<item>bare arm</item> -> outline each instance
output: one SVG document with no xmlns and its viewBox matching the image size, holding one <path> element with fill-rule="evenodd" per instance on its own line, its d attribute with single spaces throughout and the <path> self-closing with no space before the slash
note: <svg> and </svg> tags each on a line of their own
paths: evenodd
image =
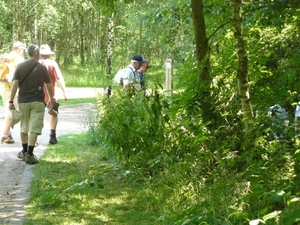
<svg viewBox="0 0 300 225">
<path fill-rule="evenodd" d="M 47 104 L 48 107 L 52 108 L 53 103 L 54 105 L 54 100 L 53 96 L 54 92 L 53 94 L 53 88 L 51 84 L 52 83 L 46 83 L 46 88 L 48 93 L 49 99 L 49 100 Z"/>
<path fill-rule="evenodd" d="M 58 65 L 54 60 L 54 66 L 56 75 L 58 79 L 56 81 L 57 86 L 62 90 L 64 98 L 64 101 L 67 101 L 66 91 L 66 87 L 64 78 Z"/>
<path fill-rule="evenodd" d="M 56 82 L 59 88 L 62 90 L 64 98 L 64 101 L 67 101 L 66 90 L 66 88 L 64 82 L 62 84 L 60 80 L 57 80 Z"/>
<path fill-rule="evenodd" d="M 15 107 L 13 101 L 19 86 L 19 80 L 13 80 L 11 92 L 9 103 L 9 109 L 15 109 Z"/>
</svg>

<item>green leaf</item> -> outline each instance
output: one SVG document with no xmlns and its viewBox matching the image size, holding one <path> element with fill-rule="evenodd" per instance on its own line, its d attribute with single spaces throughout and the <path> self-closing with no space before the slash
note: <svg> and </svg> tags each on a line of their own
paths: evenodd
<svg viewBox="0 0 300 225">
<path fill-rule="evenodd" d="M 263 223 L 261 224 L 265 224 L 265 222 L 264 221 L 260 219 L 255 219 L 257 220 L 253 220 L 249 222 L 249 225 L 257 225 Z"/>
<path fill-rule="evenodd" d="M 300 220 L 300 208 L 297 208 L 295 209 L 287 216 L 286 217 L 284 220 L 285 221 L 284 224 L 288 225 L 292 225 L 296 223 L 294 222 L 299 222 Z"/>
<path fill-rule="evenodd" d="M 263 220 L 266 221 L 270 219 L 276 218 L 277 216 L 281 214 L 281 211 L 275 211 L 273 212 L 268 214 L 264 216 L 263 215 Z"/>
</svg>

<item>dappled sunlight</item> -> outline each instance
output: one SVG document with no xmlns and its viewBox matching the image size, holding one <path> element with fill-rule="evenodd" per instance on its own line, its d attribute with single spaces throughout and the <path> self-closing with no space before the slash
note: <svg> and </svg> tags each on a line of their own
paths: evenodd
<svg viewBox="0 0 300 225">
<path fill-rule="evenodd" d="M 158 216 L 153 217 L 152 212 L 147 216 L 149 214 L 147 200 L 127 185 L 121 180 L 123 171 L 113 163 L 108 160 L 103 151 L 99 151 L 98 147 L 92 148 L 91 146 L 87 147 L 82 151 L 77 147 L 73 149 L 72 146 L 78 145 L 80 135 L 72 138 L 66 137 L 61 137 L 62 148 L 58 145 L 49 147 L 45 152 L 40 164 L 35 168 L 35 178 L 32 182 L 32 195 L 27 213 L 29 224 L 49 224 L 64 225 L 68 224 L 72 225 L 76 224 L 80 225 L 91 224 L 123 224 L 132 221 L 132 224 L 148 224 L 144 221 L 157 220 Z M 65 144 L 69 145 L 71 149 L 64 149 Z"/>
</svg>

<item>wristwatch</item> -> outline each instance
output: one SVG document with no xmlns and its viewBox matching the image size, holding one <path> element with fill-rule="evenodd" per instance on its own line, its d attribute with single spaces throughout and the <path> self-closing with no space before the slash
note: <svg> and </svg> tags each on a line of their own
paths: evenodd
<svg viewBox="0 0 300 225">
<path fill-rule="evenodd" d="M 14 102 L 13 101 L 9 101 L 10 104 Z"/>
</svg>

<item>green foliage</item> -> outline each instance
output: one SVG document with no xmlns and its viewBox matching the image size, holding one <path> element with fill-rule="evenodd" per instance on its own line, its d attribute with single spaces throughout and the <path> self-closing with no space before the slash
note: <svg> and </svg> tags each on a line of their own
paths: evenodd
<svg viewBox="0 0 300 225">
<path fill-rule="evenodd" d="M 209 0 L 205 2 L 205 21 L 209 38 L 210 75 L 208 88 L 211 94 L 208 100 L 213 104 L 214 121 L 215 129 L 208 131 L 202 121 L 199 89 L 205 84 L 198 82 L 199 71 L 194 54 L 194 41 L 189 2 L 174 0 L 168 2 L 158 1 L 139 1 L 126 6 L 123 1 L 57 1 L 52 5 L 47 2 L 39 4 L 37 17 L 30 16 L 38 21 L 38 37 L 26 36 L 28 40 L 37 38 L 41 41 L 54 42 L 58 60 L 64 59 L 65 65 L 63 69 L 68 86 L 81 86 L 102 87 L 111 83 L 113 74 L 120 68 L 128 65 L 132 54 L 139 53 L 149 59 L 152 67 L 147 75 L 148 87 L 154 90 L 147 96 L 138 95 L 130 97 L 113 87 L 114 95 L 110 98 L 98 99 L 97 105 L 99 112 L 97 120 L 90 124 L 88 139 L 72 148 L 86 149 L 91 144 L 100 149 L 107 149 L 110 156 L 115 156 L 120 162 L 121 171 L 112 182 L 117 184 L 111 191 L 124 181 L 141 188 L 134 195 L 143 200 L 143 209 L 155 212 L 155 219 L 151 218 L 144 223 L 233 225 L 250 224 L 290 225 L 299 223 L 300 148 L 293 124 L 295 103 L 299 101 L 299 11 L 299 1 L 272 0 L 260 1 L 243 1 L 244 36 L 247 50 L 251 104 L 255 113 L 249 133 L 245 137 L 243 126 L 243 112 L 237 90 L 236 72 L 237 68 L 236 50 L 232 30 L 230 1 Z M 72 161 L 65 179 L 54 178 L 50 181 L 41 179 L 36 188 L 46 191 L 47 195 L 37 194 L 37 206 L 41 202 L 44 210 L 62 208 L 69 202 L 75 205 L 74 212 L 84 211 L 78 206 L 86 190 L 92 186 L 107 187 L 106 180 L 101 173 L 103 167 L 84 168 L 88 172 L 76 179 L 72 176 L 79 165 Z M 282 130 L 283 136 L 279 138 L 273 135 L 275 130 L 267 113 L 269 107 L 276 103 L 284 104 L 288 112 L 289 125 Z M 162 70 L 167 56 L 174 58 L 173 95 L 167 98 L 162 90 L 164 79 Z M 114 46 L 112 59 L 107 58 L 107 27 L 110 20 L 114 22 Z M 9 39 L 11 28 L 1 26 L 3 41 Z M 110 76 L 105 74 L 105 66 L 110 59 L 114 70 Z M 33 21 L 27 21 L 27 33 L 34 33 Z M 94 188 L 90 196 L 94 201 L 99 195 L 99 188 Z M 58 171 L 67 169 L 61 163 L 56 163 Z M 48 169 L 55 175 L 54 162 Z M 89 63 L 78 66 L 85 58 Z M 103 160 L 92 155 L 88 159 Z M 115 206 L 108 214 L 115 215 Z M 8 12 L 0 20 L 4 23 Z M 65 14 L 66 3 L 70 13 Z M 91 213 L 96 208 L 88 207 Z M 133 215 L 135 210 L 126 210 Z M 97 164 L 89 161 L 92 166 Z M 126 209 L 131 207 L 125 204 Z"/>
<path fill-rule="evenodd" d="M 142 168 L 147 172 L 151 172 L 151 168 L 157 166 L 161 160 L 160 152 L 162 151 L 161 146 L 165 139 L 164 131 L 168 118 L 163 111 L 164 109 L 162 105 L 167 106 L 168 104 L 167 100 L 161 100 L 164 96 L 155 91 L 149 96 L 145 97 L 141 94 L 130 97 L 122 91 L 118 92 L 115 87 L 113 97 L 104 100 L 103 104 L 107 106 L 99 118 L 100 126 L 94 128 L 93 135 L 95 135 L 96 142 L 100 142 L 104 137 L 112 148 L 112 151 L 117 154 L 120 158 L 125 160 L 126 164 L 131 167 Z"/>
<path fill-rule="evenodd" d="M 147 190 L 140 194 L 165 203 L 161 207 L 162 214 L 159 221 L 165 221 L 170 224 L 232 224 L 237 225 L 262 222 L 272 225 L 293 224 L 298 220 L 296 213 L 299 207 L 298 198 L 299 194 L 296 187 L 299 171 L 295 171 L 294 164 L 296 159 L 295 150 L 295 133 L 292 124 L 293 118 L 289 118 L 291 124 L 284 129 L 284 137 L 277 139 L 270 136 L 274 131 L 271 126 L 272 120 L 267 114 L 267 106 L 258 106 L 260 116 L 254 119 L 251 130 L 248 136 L 243 136 L 242 124 L 242 118 L 236 111 L 240 102 L 234 94 L 235 86 L 231 84 L 232 76 L 217 76 L 221 72 L 217 70 L 212 89 L 217 94 L 212 99 L 220 115 L 216 120 L 219 126 L 209 132 L 201 122 L 201 106 L 198 101 L 197 94 L 197 68 L 188 62 L 177 71 L 174 81 L 174 91 L 171 97 L 167 97 L 157 91 L 146 97 L 137 95 L 130 98 L 124 92 L 115 90 L 114 95 L 110 98 L 99 99 L 99 117 L 89 132 L 93 144 L 105 146 L 111 154 L 118 158 L 127 172 L 123 177 L 126 181 L 143 185 Z"/>
<path fill-rule="evenodd" d="M 46 224 L 82 224 L 146 224 L 148 225 L 165 224 L 164 221 L 157 222 L 159 216 L 157 211 L 151 210 L 148 197 L 140 195 L 140 193 L 147 190 L 138 185 L 128 185 L 121 179 L 124 172 L 113 159 L 107 157 L 106 151 L 102 148 L 92 147 L 86 144 L 89 140 L 91 136 L 84 134 L 60 137 L 60 144 L 48 148 L 43 156 L 40 160 L 41 163 L 34 168 L 34 179 L 31 186 L 31 197 L 26 210 L 26 221 L 23 223 L 27 225 Z M 158 201 L 152 199 L 151 203 L 158 205 Z"/>
</svg>

